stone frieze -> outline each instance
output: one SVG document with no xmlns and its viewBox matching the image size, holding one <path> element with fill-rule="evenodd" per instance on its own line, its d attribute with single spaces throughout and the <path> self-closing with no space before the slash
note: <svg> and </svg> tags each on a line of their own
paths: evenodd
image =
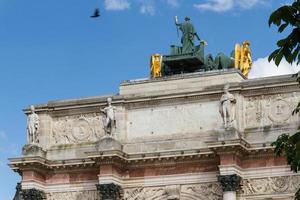
<svg viewBox="0 0 300 200">
<path fill-rule="evenodd" d="M 103 127 L 102 116 L 98 113 L 91 114 L 87 114 L 81 115 L 69 116 L 54 118 L 52 126 L 52 144 L 73 144 L 96 141 L 104 135 L 104 131 Z"/>
<path fill-rule="evenodd" d="M 271 194 L 271 195 L 287 193 L 295 193 L 298 189 L 300 185 L 300 176 L 281 176 L 279 177 L 269 177 L 265 178 L 247 179 L 243 179 L 242 190 L 243 191 L 241 191 L 243 195 L 254 195 Z"/>
<path fill-rule="evenodd" d="M 47 193 L 47 200 L 95 200 L 100 199 L 98 192 L 96 190 L 94 191 L 82 191 L 70 192 L 52 193 Z"/>
<path fill-rule="evenodd" d="M 292 115 L 292 111 L 296 106 L 299 100 L 298 95 L 289 93 L 290 94 L 283 94 L 273 95 L 263 96 L 265 95 L 250 97 L 245 99 L 245 122 L 246 128 L 252 128 L 269 126 L 274 125 L 286 124 L 292 122 L 296 120 Z"/>
<path fill-rule="evenodd" d="M 127 200 L 167 200 L 165 199 L 175 200 L 221 200 L 223 192 L 220 184 L 216 183 L 201 183 L 203 184 L 186 185 L 182 185 L 155 187 L 143 187 L 124 189 L 124 199 Z"/>
</svg>

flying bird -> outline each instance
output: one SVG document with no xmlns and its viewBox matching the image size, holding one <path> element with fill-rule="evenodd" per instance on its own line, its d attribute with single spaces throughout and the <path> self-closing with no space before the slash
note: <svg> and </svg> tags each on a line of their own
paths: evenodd
<svg viewBox="0 0 300 200">
<path fill-rule="evenodd" d="M 93 15 L 89 17 L 94 18 L 100 17 L 100 10 L 97 8 L 96 8 Z"/>
</svg>

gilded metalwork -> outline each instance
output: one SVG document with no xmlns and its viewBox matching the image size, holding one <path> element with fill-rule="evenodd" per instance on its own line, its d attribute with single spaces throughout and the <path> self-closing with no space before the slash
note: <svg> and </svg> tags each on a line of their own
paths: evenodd
<svg viewBox="0 0 300 200">
<path fill-rule="evenodd" d="M 252 63 L 251 53 L 250 46 L 250 42 L 248 41 L 244 41 L 242 45 L 238 44 L 235 45 L 235 58 L 234 62 L 235 68 L 240 69 L 244 76 L 245 75 L 247 78 L 251 69 Z"/>
<path fill-rule="evenodd" d="M 154 78 L 161 77 L 162 61 L 162 56 L 159 54 L 154 54 L 151 56 L 150 67 L 150 71 L 151 75 L 150 73 L 151 78 Z"/>
</svg>

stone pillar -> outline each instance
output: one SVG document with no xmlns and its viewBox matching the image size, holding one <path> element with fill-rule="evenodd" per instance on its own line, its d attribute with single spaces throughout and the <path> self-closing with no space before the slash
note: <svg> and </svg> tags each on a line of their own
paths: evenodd
<svg viewBox="0 0 300 200">
<path fill-rule="evenodd" d="M 235 174 L 231 175 L 220 175 L 218 178 L 218 180 L 221 184 L 223 191 L 223 200 L 236 200 L 236 192 L 239 188 L 240 187 L 241 177 Z"/>
<path fill-rule="evenodd" d="M 120 186 L 113 183 L 109 183 L 111 184 L 98 184 L 96 185 L 97 189 L 100 194 L 100 200 L 120 200 L 122 195 L 122 188 Z"/>
<path fill-rule="evenodd" d="M 46 196 L 44 192 L 33 188 L 34 189 L 25 189 L 21 191 L 22 200 L 45 200 L 46 198 Z"/>
</svg>

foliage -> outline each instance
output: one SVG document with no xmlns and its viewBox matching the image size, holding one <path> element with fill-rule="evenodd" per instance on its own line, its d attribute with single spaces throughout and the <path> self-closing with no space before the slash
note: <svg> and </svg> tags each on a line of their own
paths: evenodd
<svg viewBox="0 0 300 200">
<path fill-rule="evenodd" d="M 278 48 L 270 54 L 268 61 L 274 60 L 276 65 L 279 65 L 283 57 L 291 64 L 295 62 L 300 65 L 300 0 L 295 0 L 291 5 L 285 5 L 279 8 L 272 13 L 269 18 L 269 27 L 273 24 L 278 27 L 278 32 L 281 33 L 289 27 L 291 28 L 290 34 L 285 38 L 278 41 L 277 44 Z M 292 171 L 297 172 L 300 170 L 300 126 L 297 132 L 293 135 L 283 134 L 278 137 L 276 141 L 271 144 L 276 147 L 274 151 L 277 156 L 284 154 L 286 156 L 287 162 L 290 166 Z M 300 113 L 300 101 L 297 106 L 293 112 L 293 115 Z M 300 188 L 295 195 L 295 200 L 300 200 Z M 300 83 L 300 71 L 292 77 L 296 77 L 298 82 Z"/>
<path fill-rule="evenodd" d="M 295 134 L 291 136 L 287 134 L 284 134 L 280 135 L 276 141 L 272 143 L 272 146 L 275 146 L 275 150 L 274 151 L 277 156 L 279 156 L 283 154 L 286 156 L 288 164 L 291 166 L 291 170 L 295 172 L 298 172 L 300 168 L 300 131 Z"/>
<path fill-rule="evenodd" d="M 279 8 L 272 13 L 269 18 L 269 27 L 273 24 L 278 27 L 278 32 L 281 33 L 288 27 L 291 27 L 292 29 L 291 33 L 285 38 L 278 41 L 277 44 L 278 48 L 269 55 L 269 61 L 274 60 L 276 65 L 279 65 L 283 57 L 290 63 L 297 61 L 297 64 L 300 64 L 300 0 L 295 0 L 292 5 L 285 5 Z"/>
</svg>

